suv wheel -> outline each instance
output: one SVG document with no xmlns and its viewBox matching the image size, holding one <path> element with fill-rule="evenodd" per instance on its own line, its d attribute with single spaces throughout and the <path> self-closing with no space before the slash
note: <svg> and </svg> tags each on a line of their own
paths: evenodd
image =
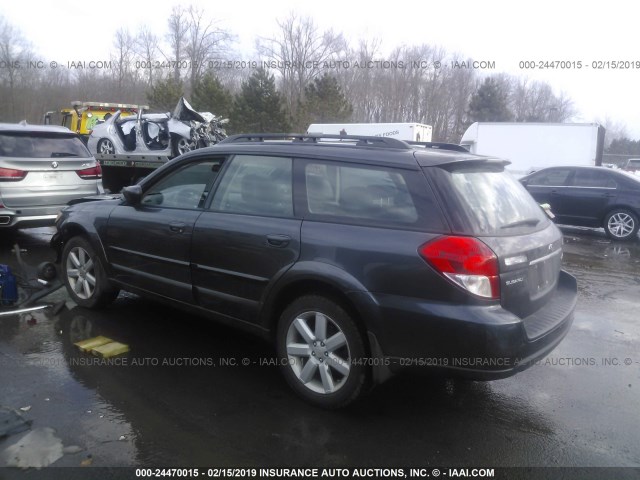
<svg viewBox="0 0 640 480">
<path fill-rule="evenodd" d="M 638 219 L 632 212 L 625 210 L 614 210 L 605 217 L 604 226 L 605 232 L 607 236 L 615 240 L 627 240 L 632 238 L 637 234 L 639 226 Z"/>
<path fill-rule="evenodd" d="M 94 308 L 106 305 L 117 297 L 119 291 L 110 285 L 99 258 L 92 247 L 84 237 L 73 237 L 67 242 L 63 251 L 62 260 L 63 277 L 67 289 L 74 302 L 83 307 Z"/>
<path fill-rule="evenodd" d="M 297 299 L 282 313 L 277 329 L 277 348 L 284 375 L 290 386 L 307 401 L 324 408 L 337 408 L 342 407 L 356 400 L 364 390 L 367 371 L 364 359 L 365 351 L 362 337 L 355 323 L 348 313 L 339 305 L 327 298 L 318 296 L 305 296 Z"/>
</svg>

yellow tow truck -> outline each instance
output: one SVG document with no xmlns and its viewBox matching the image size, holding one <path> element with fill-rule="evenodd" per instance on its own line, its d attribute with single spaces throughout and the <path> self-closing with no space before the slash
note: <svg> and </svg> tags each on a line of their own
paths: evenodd
<svg viewBox="0 0 640 480">
<path fill-rule="evenodd" d="M 136 115 L 140 106 L 131 104 L 106 103 L 100 102 L 85 102 L 75 101 L 71 103 L 72 108 L 64 108 L 59 111 L 61 118 L 59 124 L 66 127 L 79 134 L 86 144 L 93 128 L 97 123 L 105 120 L 120 109 L 122 118 L 131 115 Z M 43 124 L 47 125 L 53 123 L 53 118 L 58 112 L 53 111 L 45 112 Z"/>
</svg>

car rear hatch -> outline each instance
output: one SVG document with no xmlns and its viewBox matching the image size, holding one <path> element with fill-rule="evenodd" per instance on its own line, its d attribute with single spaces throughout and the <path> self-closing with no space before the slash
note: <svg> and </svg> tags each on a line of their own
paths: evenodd
<svg viewBox="0 0 640 480">
<path fill-rule="evenodd" d="M 494 299 L 499 298 L 502 307 L 523 319 L 538 311 L 550 302 L 556 294 L 560 277 L 562 254 L 562 235 L 530 195 L 504 168 L 506 162 L 479 157 L 472 157 L 466 160 L 450 162 L 423 168 L 433 181 L 443 204 L 454 235 L 474 238 L 481 241 L 491 249 L 497 258 L 499 268 L 498 279 L 495 285 Z M 529 338 L 544 333 L 538 328 L 527 332 Z"/>
<path fill-rule="evenodd" d="M 12 132 L 2 131 L 0 135 L 0 193 L 4 206 L 11 208 L 24 208 L 28 207 L 62 205 L 75 198 L 97 193 L 97 182 L 101 175 L 100 167 L 83 144 L 77 135 L 52 132 Z"/>
</svg>

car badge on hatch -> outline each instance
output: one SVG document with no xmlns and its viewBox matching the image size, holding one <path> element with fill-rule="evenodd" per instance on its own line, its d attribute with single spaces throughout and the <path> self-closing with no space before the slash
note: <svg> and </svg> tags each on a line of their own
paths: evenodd
<svg viewBox="0 0 640 480">
<path fill-rule="evenodd" d="M 52 169 L 53 168 L 57 168 L 59 165 L 57 161 L 53 161 L 51 164 Z"/>
</svg>

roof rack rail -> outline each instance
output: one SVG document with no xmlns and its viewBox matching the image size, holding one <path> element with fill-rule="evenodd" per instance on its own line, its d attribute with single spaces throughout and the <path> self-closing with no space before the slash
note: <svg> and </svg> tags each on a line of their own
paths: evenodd
<svg viewBox="0 0 640 480">
<path fill-rule="evenodd" d="M 288 140 L 298 143 L 310 143 L 317 144 L 329 142 L 321 142 L 324 140 L 338 140 L 334 142 L 329 143 L 333 146 L 340 145 L 340 142 L 344 142 L 343 146 L 358 147 L 372 147 L 389 148 L 406 150 L 411 149 L 407 142 L 393 138 L 385 137 L 350 135 L 308 134 L 282 133 L 258 133 L 254 134 L 239 134 L 228 137 L 218 143 L 263 142 L 267 140 Z"/>
<path fill-rule="evenodd" d="M 471 153 L 468 150 L 460 145 L 450 143 L 440 142 L 424 142 L 408 141 L 404 141 L 408 144 L 414 146 L 422 146 L 426 148 L 433 149 L 447 150 L 467 153 Z"/>
</svg>

